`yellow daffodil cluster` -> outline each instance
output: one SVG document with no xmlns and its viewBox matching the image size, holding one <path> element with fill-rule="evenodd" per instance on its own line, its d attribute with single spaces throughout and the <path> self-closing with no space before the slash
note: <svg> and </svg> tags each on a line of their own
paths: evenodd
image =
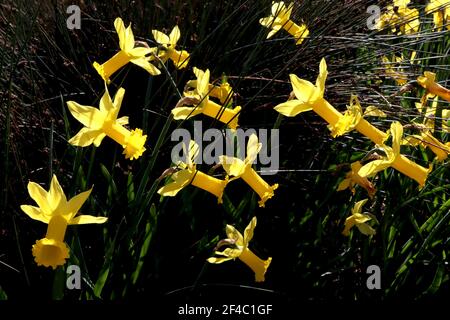
<svg viewBox="0 0 450 320">
<path fill-rule="evenodd" d="M 430 0 L 425 9 L 425 13 L 433 15 L 433 20 L 435 27 L 440 32 L 444 27 L 448 30 L 450 30 L 450 0 Z"/>
<path fill-rule="evenodd" d="M 410 0 L 393 0 L 393 4 L 387 6 L 387 11 L 382 14 L 378 22 L 377 28 L 381 30 L 389 27 L 393 33 L 409 35 L 418 32 L 420 24 L 419 16 L 419 12 L 416 8 L 411 8 L 407 5 L 410 5 Z"/>
</svg>

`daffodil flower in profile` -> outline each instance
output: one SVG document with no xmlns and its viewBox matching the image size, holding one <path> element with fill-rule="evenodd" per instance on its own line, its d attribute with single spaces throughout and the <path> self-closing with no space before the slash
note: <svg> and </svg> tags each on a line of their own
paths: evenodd
<svg viewBox="0 0 450 320">
<path fill-rule="evenodd" d="M 412 135 L 408 136 L 403 140 L 403 144 L 414 146 L 420 145 L 424 147 L 427 147 L 431 149 L 433 153 L 435 153 L 437 161 L 441 162 L 447 159 L 450 152 L 450 142 L 443 143 L 436 138 L 432 135 L 431 131 L 424 128 L 419 135 Z"/>
<path fill-rule="evenodd" d="M 218 98 L 221 104 L 232 104 L 234 92 L 231 86 L 227 81 L 223 81 L 218 85 L 209 84 L 208 88 L 209 96 L 212 97 Z M 184 94 L 186 97 L 195 96 L 197 91 L 197 80 L 189 80 L 185 86 Z"/>
<path fill-rule="evenodd" d="M 337 191 L 342 191 L 348 189 L 355 195 L 355 186 L 358 185 L 366 190 L 370 198 L 374 198 L 373 197 L 376 191 L 376 189 L 373 184 L 369 181 L 367 177 L 363 177 L 358 173 L 362 166 L 360 161 L 355 162 L 351 163 L 351 169 L 346 175 L 345 179 L 338 185 Z"/>
<path fill-rule="evenodd" d="M 349 111 L 346 118 L 325 99 L 324 100 L 325 83 L 328 73 L 325 58 L 320 61 L 319 73 L 315 85 L 308 81 L 300 78 L 293 74 L 290 75 L 291 83 L 295 97 L 295 99 L 289 100 L 276 106 L 274 110 L 288 117 L 293 117 L 303 112 L 312 110 L 325 120 L 329 124 L 329 128 L 337 128 L 337 131 L 345 132 L 352 127 L 377 145 L 381 145 L 388 137 L 386 133 L 376 128 L 363 118 L 358 121 L 358 112 Z M 418 182 L 420 186 L 424 186 L 429 170 L 420 166 L 402 155 L 398 155 L 392 164 L 394 168 L 407 175 Z M 354 110 L 358 110 L 357 105 Z M 372 115 L 368 112 L 367 116 Z"/>
<path fill-rule="evenodd" d="M 178 192 L 190 184 L 196 187 L 206 191 L 216 196 L 219 204 L 222 203 L 222 198 L 225 187 L 228 182 L 228 178 L 224 180 L 218 179 L 202 172 L 196 169 L 195 159 L 198 155 L 199 151 L 199 146 L 195 141 L 191 140 L 188 147 L 184 146 L 186 158 L 185 162 L 180 160 L 176 165 L 180 170 L 171 175 L 171 182 L 170 182 L 158 190 L 158 194 L 171 197 L 176 196 Z"/>
<path fill-rule="evenodd" d="M 432 72 L 426 71 L 425 71 L 423 76 L 418 76 L 417 81 L 422 87 L 426 89 L 427 93 L 427 96 L 432 96 L 430 97 L 438 96 L 447 101 L 450 101 L 450 90 L 442 86 L 438 83 L 436 81 L 436 74 Z"/>
<path fill-rule="evenodd" d="M 28 192 L 32 199 L 37 203 L 37 207 L 29 205 L 21 205 L 21 209 L 31 218 L 42 222 L 48 224 L 48 228 L 45 238 L 37 241 L 32 248 L 32 253 L 36 263 L 40 266 L 50 267 L 55 268 L 65 264 L 65 260 L 69 257 L 69 248 L 64 242 L 65 231 L 68 225 L 89 224 L 100 224 L 107 221 L 107 217 L 96 217 L 88 215 L 77 215 L 80 209 L 91 193 L 92 189 L 79 194 L 67 201 L 65 194 L 60 185 L 55 174 L 52 179 L 49 191 L 45 191 L 41 186 L 33 182 L 28 182 Z"/>
<path fill-rule="evenodd" d="M 196 115 L 201 114 L 208 116 L 228 125 L 229 128 L 236 129 L 238 125 L 238 118 L 241 108 L 239 105 L 233 109 L 222 106 L 209 99 L 210 91 L 210 83 L 209 85 L 210 74 L 209 70 L 204 71 L 194 67 L 193 71 L 196 76 L 195 84 L 196 86 L 195 90 L 186 91 L 183 98 L 178 103 L 176 107 L 172 111 L 175 120 L 181 120 L 188 119 Z"/>
<path fill-rule="evenodd" d="M 292 3 L 287 7 L 283 1 L 276 2 L 272 1 L 271 14 L 269 17 L 261 18 L 259 21 L 261 25 L 267 28 L 271 29 L 267 37 L 268 40 L 270 38 L 280 30 L 283 29 L 293 36 L 296 41 L 296 45 L 300 45 L 309 35 L 309 30 L 305 24 L 299 25 L 295 23 L 290 19 L 292 12 L 294 3 Z"/>
<path fill-rule="evenodd" d="M 76 146 L 85 147 L 93 144 L 98 147 L 106 135 L 121 145 L 124 149 L 123 153 L 127 159 L 136 159 L 140 157 L 146 149 L 144 146 L 147 136 L 143 134 L 142 129 L 137 129 L 130 131 L 124 127 L 128 122 L 128 117 L 117 118 L 125 92 L 124 88 L 119 88 L 114 98 L 114 101 L 112 101 L 107 88 L 105 84 L 105 92 L 100 101 L 99 109 L 94 107 L 81 105 L 73 101 L 66 102 L 72 115 L 85 126 L 73 137 L 69 141 L 69 143 Z"/>
<path fill-rule="evenodd" d="M 105 82 L 109 83 L 111 75 L 130 62 L 144 69 L 152 75 L 159 75 L 160 71 L 153 65 L 149 62 L 154 58 L 151 54 L 153 50 L 147 47 L 135 47 L 135 39 L 131 27 L 131 23 L 126 29 L 121 18 L 115 18 L 114 25 L 119 37 L 119 41 L 120 51 L 106 62 L 100 65 L 100 64 L 96 62 L 92 63 L 94 67 Z"/>
<path fill-rule="evenodd" d="M 361 105 L 359 100 L 357 96 L 352 95 L 350 99 L 350 103 L 343 115 L 334 125 L 328 125 L 328 127 L 331 132 L 331 136 L 334 138 L 341 136 L 355 129 L 361 121 L 364 118 L 369 116 L 386 117 L 385 113 L 374 106 L 368 106 L 363 114 Z"/>
<path fill-rule="evenodd" d="M 245 230 L 243 235 L 234 227 L 230 225 L 226 225 L 226 233 L 228 238 L 220 241 L 218 247 L 229 243 L 232 247 L 227 248 L 222 251 L 215 251 L 215 255 L 219 257 L 211 257 L 207 259 L 208 262 L 214 264 L 219 264 L 229 260 L 233 260 L 237 258 L 251 268 L 255 275 L 255 282 L 261 282 L 265 281 L 265 274 L 272 260 L 271 256 L 267 260 L 263 260 L 254 254 L 248 247 L 249 243 L 253 237 L 255 226 L 256 228 L 257 220 L 255 216 L 253 218 Z"/>
<path fill-rule="evenodd" d="M 379 172 L 384 170 L 389 167 L 394 166 L 394 165 L 402 155 L 400 153 L 400 146 L 404 144 L 403 133 L 403 127 L 398 121 L 394 121 L 391 125 L 390 129 L 388 131 L 386 141 L 389 136 L 393 137 L 392 138 L 392 145 L 391 147 L 385 144 L 385 140 L 381 145 L 377 146 L 384 151 L 385 155 L 379 159 L 370 162 L 361 167 L 357 174 L 363 177 L 371 177 L 375 175 Z M 416 167 L 410 166 L 403 168 L 402 173 L 408 176 L 417 180 L 417 176 L 419 172 L 417 168 L 423 168 L 416 164 Z M 431 170 L 431 165 L 430 168 L 425 170 L 425 178 Z"/>
<path fill-rule="evenodd" d="M 450 31 L 450 0 L 430 0 L 425 9 L 426 14 L 433 14 L 433 21 L 437 30 L 437 31 L 441 31 L 444 26 Z"/>
<path fill-rule="evenodd" d="M 230 181 L 241 178 L 260 196 L 259 206 L 264 207 L 267 200 L 273 197 L 275 191 L 278 187 L 278 183 L 271 186 L 251 167 L 257 157 L 262 145 L 259 143 L 256 135 L 252 134 L 249 139 L 247 147 L 247 155 L 244 161 L 238 158 L 223 155 L 219 157 L 219 162 L 227 173 L 229 175 L 234 177 Z"/>
<path fill-rule="evenodd" d="M 344 229 L 342 233 L 343 235 L 348 236 L 352 227 L 356 226 L 359 230 L 359 231 L 365 235 L 375 235 L 376 231 L 369 225 L 368 226 L 367 222 L 373 219 L 370 215 L 362 213 L 362 208 L 369 199 L 365 199 L 357 202 L 354 206 L 352 210 L 352 215 L 346 218 L 345 225 Z"/>
<path fill-rule="evenodd" d="M 189 60 L 190 55 L 187 51 L 183 50 L 176 50 L 177 43 L 180 38 L 180 31 L 178 26 L 175 26 L 171 32 L 168 36 L 165 34 L 157 30 L 152 30 L 152 33 L 156 41 L 160 46 L 157 50 L 159 58 L 165 63 L 168 59 L 172 60 L 174 64 L 177 69 L 181 69 L 187 67 Z"/>
</svg>

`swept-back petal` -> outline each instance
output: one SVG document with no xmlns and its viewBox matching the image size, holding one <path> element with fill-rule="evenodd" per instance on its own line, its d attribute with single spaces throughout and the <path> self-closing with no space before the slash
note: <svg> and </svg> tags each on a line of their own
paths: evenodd
<svg viewBox="0 0 450 320">
<path fill-rule="evenodd" d="M 296 97 L 300 102 L 305 103 L 313 103 L 317 96 L 318 96 L 317 89 L 312 83 L 306 80 L 298 78 L 295 74 L 290 74 L 290 78 L 293 90 Z"/>
<path fill-rule="evenodd" d="M 321 98 L 322 97 L 323 97 L 325 89 L 325 84 L 327 77 L 328 74 L 326 60 L 323 58 L 322 57 L 319 67 L 319 74 L 316 80 L 316 86 L 319 92 Z"/>
<path fill-rule="evenodd" d="M 119 38 L 119 45 L 121 50 L 125 50 L 126 46 L 125 45 L 126 41 L 125 27 L 123 21 L 120 17 L 119 17 L 115 19 L 114 24 L 115 28 Z"/>
<path fill-rule="evenodd" d="M 159 69 L 149 62 L 149 58 L 142 57 L 140 58 L 134 58 L 129 61 L 136 65 L 137 65 L 144 69 L 152 75 L 158 75 L 161 73 Z"/>
<path fill-rule="evenodd" d="M 306 104 L 300 100 L 294 99 L 280 104 L 275 107 L 274 110 L 285 116 L 289 117 L 293 117 L 299 114 L 300 113 L 312 110 L 312 108 L 310 104 Z"/>
<path fill-rule="evenodd" d="M 246 166 L 245 162 L 237 158 L 223 155 L 219 157 L 219 162 L 227 173 L 227 174 L 232 176 L 237 177 L 241 176 L 245 171 Z"/>
<path fill-rule="evenodd" d="M 71 144 L 75 146 L 84 147 L 88 146 L 95 142 L 97 142 L 96 146 L 99 146 L 101 141 L 98 140 L 101 135 L 104 135 L 102 130 L 95 130 L 84 127 L 74 136 L 68 141 Z"/>
<path fill-rule="evenodd" d="M 182 170 L 175 173 L 170 177 L 173 181 L 167 184 L 161 188 L 157 191 L 159 195 L 166 196 L 174 196 L 187 185 L 190 183 L 195 173 L 195 170 L 191 170 L 187 169 L 186 170 Z"/>
<path fill-rule="evenodd" d="M 254 230 L 256 226 L 257 222 L 257 218 L 255 217 L 253 217 L 249 224 L 244 231 L 244 246 L 247 247 L 248 247 L 248 243 L 252 240 L 254 234 Z"/>
<path fill-rule="evenodd" d="M 51 182 L 49 191 L 47 194 L 47 200 L 50 206 L 54 211 L 58 209 L 63 210 L 64 206 L 66 205 L 67 201 L 65 194 L 56 176 L 57 175 L 53 175 Z M 60 211 L 62 212 L 58 212 L 58 214 L 61 214 L 65 212 Z"/>
<path fill-rule="evenodd" d="M 361 210 L 364 205 L 368 200 L 369 199 L 363 199 L 365 200 L 358 201 L 354 206 L 352 210 L 352 214 L 359 213 L 360 213 L 363 211 Z"/>
<path fill-rule="evenodd" d="M 364 234 L 365 235 L 375 235 L 376 233 L 376 232 L 372 227 L 365 223 L 361 223 L 363 224 L 358 224 L 356 225 L 360 232 Z"/>
<path fill-rule="evenodd" d="M 41 186 L 34 182 L 29 181 L 28 186 L 27 185 L 28 192 L 31 198 L 36 202 L 38 206 L 45 214 L 49 215 L 53 212 L 48 202 L 47 197 L 47 191 L 44 190 Z"/>
<path fill-rule="evenodd" d="M 190 118 L 194 116 L 202 113 L 202 108 L 197 106 L 195 107 L 179 107 L 172 109 L 171 113 L 172 113 L 174 120 L 181 120 Z"/>
<path fill-rule="evenodd" d="M 22 211 L 26 213 L 29 217 L 35 220 L 43 222 L 48 224 L 50 220 L 50 216 L 44 215 L 40 209 L 40 208 L 35 207 L 30 205 L 21 205 L 20 207 Z"/>
<path fill-rule="evenodd" d="M 259 143 L 258 138 L 256 134 L 252 134 L 249 139 L 247 146 L 247 155 L 245 160 L 246 164 L 247 164 L 251 165 L 255 160 L 262 147 L 262 143 Z"/>
<path fill-rule="evenodd" d="M 157 30 L 152 30 L 153 37 L 154 37 L 156 42 L 163 46 L 168 47 L 171 42 L 169 36 L 168 36 L 162 32 L 161 32 Z"/>
<path fill-rule="evenodd" d="M 106 217 L 99 217 L 88 215 L 80 215 L 72 219 L 68 222 L 69 225 L 88 224 L 100 224 L 105 222 L 109 219 Z"/>
<path fill-rule="evenodd" d="M 92 188 L 88 190 L 77 195 L 70 199 L 67 205 L 67 217 L 68 221 L 72 220 L 72 219 L 78 212 L 89 196 L 92 191 Z"/>
<path fill-rule="evenodd" d="M 69 110 L 74 117 L 85 126 L 91 129 L 101 129 L 105 120 L 105 115 L 99 109 L 89 106 L 84 106 L 77 103 L 73 101 L 68 101 L 67 104 Z"/>
<path fill-rule="evenodd" d="M 180 38 L 180 30 L 178 26 L 176 25 L 173 29 L 169 35 L 169 42 L 173 49 L 175 47 L 177 43 Z"/>
<path fill-rule="evenodd" d="M 125 33 L 125 46 L 124 51 L 129 52 L 134 48 L 135 42 L 135 41 L 132 29 L 131 28 L 131 22 L 130 25 L 126 28 Z"/>
<path fill-rule="evenodd" d="M 225 229 L 226 233 L 228 239 L 234 240 L 236 245 L 239 246 L 244 246 L 244 238 L 242 235 L 234 226 L 230 225 L 227 224 Z"/>
</svg>

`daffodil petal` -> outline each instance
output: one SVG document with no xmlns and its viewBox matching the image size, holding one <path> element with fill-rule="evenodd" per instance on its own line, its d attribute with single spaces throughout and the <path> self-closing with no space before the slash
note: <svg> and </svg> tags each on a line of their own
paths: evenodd
<svg viewBox="0 0 450 320">
<path fill-rule="evenodd" d="M 187 185 L 190 183 L 195 173 L 195 170 L 191 170 L 187 169 L 186 170 L 182 170 L 175 173 L 170 177 L 173 181 L 167 184 L 161 188 L 157 191 L 159 195 L 166 196 L 174 196 Z"/>
<path fill-rule="evenodd" d="M 74 117 L 81 123 L 85 126 L 91 129 L 99 129 L 103 126 L 106 115 L 102 113 L 99 109 L 93 107 L 81 105 L 73 101 L 67 102 L 69 110 Z"/>
<path fill-rule="evenodd" d="M 237 246 L 243 246 L 244 244 L 244 238 L 242 235 L 234 226 L 230 225 L 227 224 L 225 229 L 227 236 L 228 239 L 231 239 L 235 241 Z"/>
<path fill-rule="evenodd" d="M 251 221 L 244 231 L 244 246 L 247 247 L 249 242 L 252 240 L 254 234 L 254 230 L 257 224 L 257 218 L 255 217 L 253 217 Z"/>
<path fill-rule="evenodd" d="M 211 257 L 207 259 L 208 262 L 214 264 L 220 264 L 227 261 L 231 260 L 234 258 L 224 257 Z"/>
<path fill-rule="evenodd" d="M 202 113 L 202 109 L 199 107 L 178 107 L 173 109 L 172 109 L 171 113 L 172 113 L 174 120 L 182 120 L 190 118 L 194 116 Z"/>
<path fill-rule="evenodd" d="M 256 134 L 252 134 L 249 139 L 247 146 L 247 152 L 246 161 L 245 159 L 246 164 L 252 164 L 256 158 L 262 147 L 262 144 L 258 142 L 258 138 Z"/>
<path fill-rule="evenodd" d="M 30 196 L 45 213 L 50 214 L 52 211 L 47 199 L 47 191 L 44 190 L 41 186 L 34 182 L 29 181 L 28 186 L 27 185 L 28 192 Z"/>
<path fill-rule="evenodd" d="M 290 77 L 291 82 L 294 93 L 296 97 L 300 102 L 307 103 L 312 101 L 316 98 L 317 94 L 317 88 L 310 82 L 306 80 L 298 78 L 295 74 L 291 74 Z"/>
<path fill-rule="evenodd" d="M 246 166 L 245 162 L 239 159 L 234 157 L 230 157 L 223 155 L 219 157 L 219 162 L 227 173 L 227 174 L 232 176 L 237 177 L 241 176 L 244 172 Z"/>
<path fill-rule="evenodd" d="M 116 18 L 114 22 L 114 25 L 119 38 L 119 45 L 121 50 L 125 50 L 126 36 L 125 31 L 125 27 L 122 19 L 120 18 Z"/>
<path fill-rule="evenodd" d="M 90 145 L 96 141 L 98 142 L 99 136 L 103 135 L 104 137 L 104 134 L 102 130 L 94 130 L 84 127 L 74 136 L 68 141 L 72 145 L 81 147 L 85 147 Z M 101 143 L 99 143 L 95 146 L 97 146 Z"/>
<path fill-rule="evenodd" d="M 92 188 L 75 196 L 68 201 L 67 205 L 67 209 L 68 219 L 69 221 L 76 215 L 83 205 L 89 196 L 92 191 Z"/>
<path fill-rule="evenodd" d="M 99 217 L 88 215 L 80 215 L 70 220 L 68 224 L 70 225 L 87 224 L 100 224 L 104 223 L 109 219 L 106 217 Z"/>
<path fill-rule="evenodd" d="M 376 231 L 370 226 L 368 224 L 362 223 L 363 224 L 358 224 L 356 225 L 360 232 L 364 234 L 365 235 L 375 235 L 376 233 Z"/>
<path fill-rule="evenodd" d="M 174 49 L 177 43 L 180 38 L 181 35 L 179 27 L 176 25 L 173 29 L 169 35 L 169 42 L 172 46 Z"/>
<path fill-rule="evenodd" d="M 148 61 L 148 58 L 143 57 L 141 58 L 131 59 L 130 62 L 132 62 L 134 64 L 139 66 L 148 72 L 152 75 L 158 75 L 161 73 L 159 69 L 157 68 L 152 64 Z"/>
<path fill-rule="evenodd" d="M 154 37 L 156 42 L 166 47 L 170 44 L 170 41 L 169 36 L 157 30 L 152 30 L 153 37 Z"/>
<path fill-rule="evenodd" d="M 47 194 L 47 200 L 51 208 L 55 210 L 56 209 L 61 207 L 59 206 L 64 206 L 67 202 L 67 200 L 63 190 L 56 176 L 57 175 L 53 175 L 51 182 L 49 191 Z"/>
<path fill-rule="evenodd" d="M 43 214 L 42 213 L 40 209 L 40 208 L 29 205 L 21 205 L 20 207 L 22 211 L 26 213 L 29 217 L 35 220 L 43 222 L 48 224 L 50 220 L 50 216 L 47 216 Z"/>
<path fill-rule="evenodd" d="M 305 103 L 295 99 L 280 104 L 275 107 L 274 110 L 285 116 L 289 117 L 293 117 L 299 114 L 300 113 L 312 110 L 312 108 L 310 104 L 305 104 Z"/>
<path fill-rule="evenodd" d="M 129 52 L 134 48 L 135 42 L 134 36 L 131 27 L 131 22 L 130 25 L 126 28 L 125 33 L 125 40 L 124 47 L 125 45 L 124 51 Z"/>
</svg>

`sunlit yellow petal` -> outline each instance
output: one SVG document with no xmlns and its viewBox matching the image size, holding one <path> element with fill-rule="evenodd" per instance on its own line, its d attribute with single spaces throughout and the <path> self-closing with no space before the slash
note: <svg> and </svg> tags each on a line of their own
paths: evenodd
<svg viewBox="0 0 450 320">
<path fill-rule="evenodd" d="M 194 116 L 202 113 L 202 109 L 199 107 L 178 107 L 173 109 L 172 109 L 171 113 L 172 113 L 174 120 L 181 120 L 190 118 Z"/>
<path fill-rule="evenodd" d="M 153 37 L 154 37 L 156 42 L 167 47 L 170 43 L 170 41 L 169 37 L 165 34 L 157 30 L 152 30 Z"/>
<path fill-rule="evenodd" d="M 171 32 L 169 36 L 169 42 L 172 46 L 174 49 L 177 43 L 180 38 L 180 31 L 178 26 L 176 25 Z"/>
<path fill-rule="evenodd" d="M 20 207 L 22 211 L 23 211 L 31 218 L 35 220 L 43 222 L 48 224 L 50 220 L 50 216 L 46 215 L 45 215 L 41 212 L 40 208 L 29 205 L 21 205 Z"/>
<path fill-rule="evenodd" d="M 246 165 L 245 162 L 239 159 L 234 157 L 230 157 L 223 155 L 219 157 L 219 162 L 223 167 L 227 174 L 235 177 L 239 177 L 240 176 L 244 173 Z"/>
<path fill-rule="evenodd" d="M 148 72 L 152 75 L 158 75 L 161 73 L 159 69 L 149 62 L 148 59 L 143 57 L 144 58 L 140 58 L 132 59 L 129 61 L 134 64 L 139 66 Z"/>
<path fill-rule="evenodd" d="M 310 82 L 306 80 L 298 78 L 295 74 L 290 74 L 290 78 L 293 90 L 296 97 L 300 102 L 305 103 L 309 103 L 313 101 L 317 96 L 317 88 Z"/>
<path fill-rule="evenodd" d="M 244 246 L 244 238 L 242 235 L 234 226 L 230 225 L 227 224 L 225 229 L 226 231 L 227 238 L 235 241 L 235 244 L 238 246 Z"/>
<path fill-rule="evenodd" d="M 72 115 L 80 122 L 85 126 L 91 129 L 101 129 L 104 123 L 106 115 L 102 113 L 99 109 L 93 107 L 81 105 L 73 101 L 68 101 L 67 105 Z"/>
<path fill-rule="evenodd" d="M 99 217 L 87 215 L 79 215 L 69 221 L 69 225 L 88 224 L 101 224 L 107 221 L 109 219 L 105 217 Z"/>
<path fill-rule="evenodd" d="M 313 110 L 311 104 L 305 104 L 305 103 L 295 99 L 296 100 L 291 100 L 280 104 L 275 107 L 274 110 L 285 116 L 289 117 L 293 117 L 303 112 L 309 111 Z"/>
<path fill-rule="evenodd" d="M 89 197 L 91 193 L 93 188 L 90 189 L 75 196 L 68 201 L 67 206 L 67 220 L 71 220 L 78 212 L 86 201 L 88 197 Z"/>
<path fill-rule="evenodd" d="M 104 134 L 102 130 L 94 130 L 84 127 L 74 136 L 68 141 L 71 144 L 75 146 L 84 147 L 88 146 L 95 142 L 97 142 L 96 146 L 99 146 L 101 141 L 105 135 Z M 101 138 L 99 137 L 102 136 Z"/>
</svg>

